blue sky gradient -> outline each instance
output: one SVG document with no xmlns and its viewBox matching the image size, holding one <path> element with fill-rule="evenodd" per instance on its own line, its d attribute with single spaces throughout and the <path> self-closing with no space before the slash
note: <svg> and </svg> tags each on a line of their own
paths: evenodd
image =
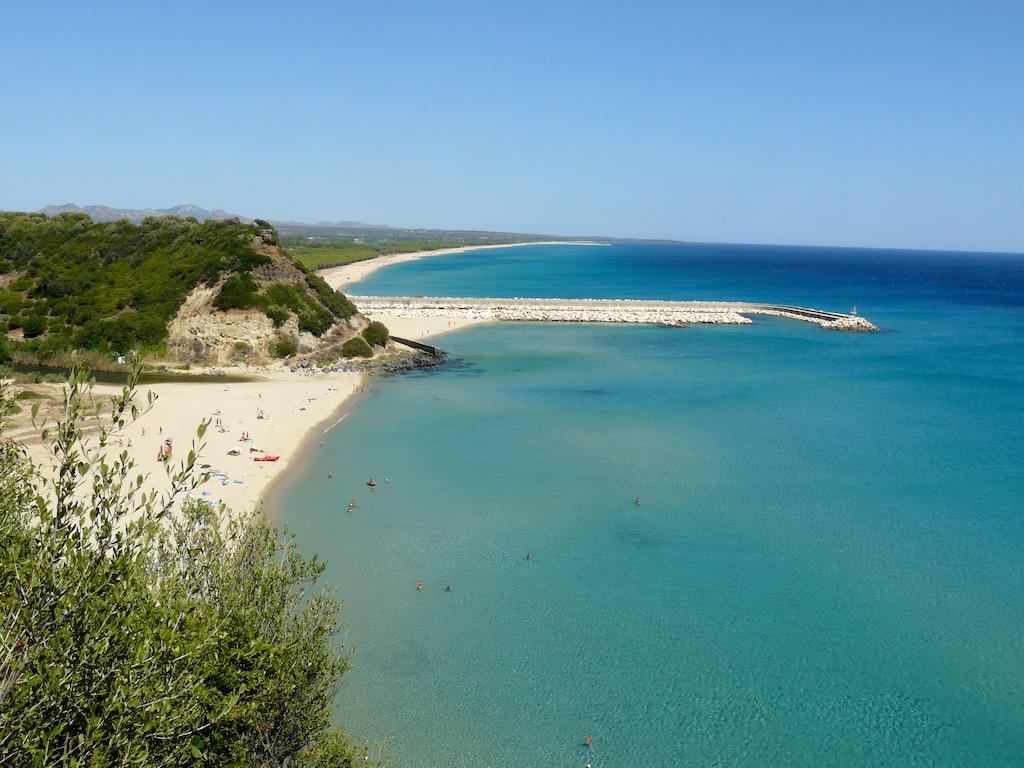
<svg viewBox="0 0 1024 768">
<path fill-rule="evenodd" d="M 1024 251 L 1024 2 L 926 3 L 438 2 L 140 3 L 10 3 L 0 26 L 0 209 L 31 209 L 65 201 L 158 208 L 188 202 L 254 216 L 307 221 L 349 219 L 398 225 L 749 242 Z"/>
</svg>

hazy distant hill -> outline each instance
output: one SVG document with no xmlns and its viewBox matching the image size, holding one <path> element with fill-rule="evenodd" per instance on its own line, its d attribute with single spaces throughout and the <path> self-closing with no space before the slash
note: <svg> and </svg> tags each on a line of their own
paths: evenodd
<svg viewBox="0 0 1024 768">
<path fill-rule="evenodd" d="M 186 204 L 163 209 L 125 209 L 99 205 L 80 206 L 73 203 L 66 203 L 62 205 L 51 205 L 44 208 L 39 212 L 52 216 L 66 212 L 86 213 L 96 222 L 116 221 L 126 218 L 136 224 L 148 217 L 173 216 L 184 217 L 194 217 L 200 221 L 219 220 L 230 218 L 237 218 L 245 223 L 251 223 L 252 219 L 232 214 L 222 210 L 208 210 L 192 204 Z"/>
<path fill-rule="evenodd" d="M 487 244 L 553 240 L 600 240 L 604 242 L 674 242 L 665 240 L 626 239 L 595 235 L 575 236 L 555 236 L 546 234 L 472 230 L 408 228 L 346 220 L 334 221 L 322 221 L 314 224 L 288 220 L 267 219 L 286 241 L 333 241 L 363 243 L 386 243 L 398 241 L 423 242 L 427 248 L 437 243 L 454 244 Z M 193 217 L 200 221 L 219 220 L 235 218 L 244 223 L 252 223 L 253 219 L 219 209 L 209 210 L 190 204 L 161 209 L 125 209 L 99 205 L 80 206 L 72 202 L 61 205 L 50 205 L 39 212 L 52 216 L 65 212 L 87 213 L 95 222 L 107 222 L 125 219 L 137 224 L 147 217 L 175 216 L 180 217 Z"/>
</svg>

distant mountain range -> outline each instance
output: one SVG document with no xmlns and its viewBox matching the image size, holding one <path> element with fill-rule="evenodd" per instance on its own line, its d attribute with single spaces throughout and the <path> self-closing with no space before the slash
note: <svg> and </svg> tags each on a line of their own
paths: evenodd
<svg viewBox="0 0 1024 768">
<path fill-rule="evenodd" d="M 361 242 L 375 242 L 389 240 L 422 240 L 436 242 L 505 243 L 544 240 L 566 240 L 597 239 L 608 242 L 673 242 L 668 241 L 611 238 L 604 236 L 568 237 L 537 234 L 470 230 L 414 229 L 350 221 L 322 221 L 314 224 L 294 221 L 267 219 L 284 238 L 298 238 L 310 240 L 341 240 Z M 166 216 L 193 217 L 200 221 L 235 218 L 244 223 L 252 223 L 253 219 L 219 209 L 209 210 L 189 203 L 168 208 L 127 209 L 100 205 L 81 206 L 74 203 L 46 206 L 39 212 L 52 216 L 67 212 L 86 213 L 96 222 L 116 221 L 127 218 L 134 223 L 140 223 L 144 218 Z"/>
</svg>

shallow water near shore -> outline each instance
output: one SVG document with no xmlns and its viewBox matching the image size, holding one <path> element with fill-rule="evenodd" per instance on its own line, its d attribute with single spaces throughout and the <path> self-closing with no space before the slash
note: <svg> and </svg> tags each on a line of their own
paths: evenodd
<svg viewBox="0 0 1024 768">
<path fill-rule="evenodd" d="M 1024 755 L 1024 340 L 1024 259 L 1000 256 L 706 246 L 532 247 L 424 259 L 379 271 L 353 291 L 367 294 L 751 299 L 847 310 L 852 303 L 886 332 L 863 335 L 833 333 L 792 321 L 760 317 L 753 326 L 666 328 L 635 326 L 513 324 L 478 327 L 436 339 L 458 362 L 434 370 L 380 379 L 302 470 L 277 513 L 304 547 L 330 561 L 326 577 L 345 601 L 346 641 L 357 648 L 337 704 L 339 722 L 362 744 L 385 742 L 388 759 L 404 766 L 638 765 L 805 766 L 1006 766 Z"/>
</svg>

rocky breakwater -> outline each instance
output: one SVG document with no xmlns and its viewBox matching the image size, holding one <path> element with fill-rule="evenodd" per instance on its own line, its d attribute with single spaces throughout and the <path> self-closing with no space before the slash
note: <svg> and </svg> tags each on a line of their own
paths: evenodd
<svg viewBox="0 0 1024 768">
<path fill-rule="evenodd" d="M 747 324 L 752 322 L 747 315 L 770 315 L 812 323 L 826 329 L 853 332 L 871 332 L 879 329 L 862 316 L 788 305 L 744 302 L 580 299 L 380 297 L 351 296 L 365 314 L 378 317 L 420 317 L 504 321 L 636 323 L 682 326 L 692 323 L 709 324 Z"/>
<path fill-rule="evenodd" d="M 739 310 L 751 314 L 772 315 L 814 323 L 825 329 L 848 332 L 875 332 L 879 330 L 876 326 L 863 317 L 855 314 L 844 314 L 808 308 L 784 305 L 762 304 L 749 304 Z"/>
<path fill-rule="evenodd" d="M 404 298 L 353 297 L 362 312 L 375 317 L 420 317 L 529 322 L 586 322 L 654 324 L 680 326 L 692 323 L 713 324 L 746 324 L 752 321 L 728 306 L 697 306 L 681 302 L 652 302 L 580 299 L 576 300 L 419 298 Z"/>
</svg>

